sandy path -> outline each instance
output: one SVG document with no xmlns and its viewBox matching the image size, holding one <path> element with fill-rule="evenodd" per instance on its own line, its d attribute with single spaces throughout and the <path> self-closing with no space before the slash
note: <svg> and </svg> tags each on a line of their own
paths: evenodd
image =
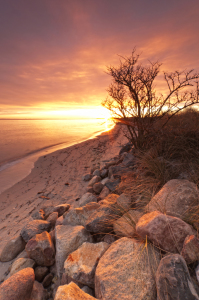
<svg viewBox="0 0 199 300">
<path fill-rule="evenodd" d="M 82 180 L 82 176 L 90 171 L 92 167 L 98 164 L 102 165 L 104 160 L 108 160 L 118 154 L 122 144 L 126 143 L 127 139 L 123 135 L 119 126 L 114 126 L 116 127 L 109 132 L 101 135 L 95 138 L 52 153 L 45 156 L 40 157 L 30 175 L 0 195 L 0 252 L 7 241 L 20 232 L 23 226 L 30 220 L 30 216 L 34 210 L 45 205 L 56 205 L 62 203 L 68 203 L 72 204 L 74 200 L 82 196 L 86 191 L 87 183 Z M 4 265 L 0 263 L 0 269 Z"/>
</svg>

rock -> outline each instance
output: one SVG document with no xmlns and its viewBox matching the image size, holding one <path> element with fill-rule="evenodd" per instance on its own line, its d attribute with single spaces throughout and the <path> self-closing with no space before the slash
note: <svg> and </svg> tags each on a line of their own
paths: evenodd
<svg viewBox="0 0 199 300">
<path fill-rule="evenodd" d="M 132 147 L 132 144 L 130 143 L 128 143 L 122 147 L 119 152 L 119 155 L 123 154 L 122 153 L 130 151 Z"/>
<path fill-rule="evenodd" d="M 64 272 L 69 276 L 75 280 L 79 282 L 92 288 L 94 288 L 94 279 L 96 267 L 100 258 L 105 252 L 108 248 L 109 244 L 102 242 L 94 244 L 86 242 L 85 242 L 75 251 L 70 254 L 69 255 L 66 260 L 64 264 Z"/>
<path fill-rule="evenodd" d="M 92 175 L 90 174 L 85 174 L 82 178 L 83 181 L 89 181 L 92 177 Z"/>
<path fill-rule="evenodd" d="M 45 288 L 49 286 L 52 282 L 54 276 L 52 276 L 54 275 L 50 273 L 48 274 L 47 274 L 43 280 L 42 284 L 44 287 Z"/>
<path fill-rule="evenodd" d="M 86 189 L 86 191 L 90 193 L 94 193 L 94 191 L 92 187 L 90 186 L 89 185 Z"/>
<path fill-rule="evenodd" d="M 79 207 L 85 206 L 87 203 L 93 202 L 97 202 L 97 200 L 96 196 L 95 196 L 91 193 L 86 193 L 79 199 L 78 203 Z"/>
<path fill-rule="evenodd" d="M 27 268 L 20 271 L 13 275 L 2 283 L 0 286 L 0 300 L 30 300 L 30 298 L 33 287 L 35 277 L 34 274 L 34 270 L 31 268 Z"/>
<path fill-rule="evenodd" d="M 183 248 L 181 252 L 181 254 L 185 260 L 187 264 L 189 264 L 199 260 L 199 239 L 195 237 L 197 236 L 192 235 L 191 236 L 187 236 L 184 241 Z"/>
<path fill-rule="evenodd" d="M 96 183 L 100 181 L 101 181 L 101 177 L 99 176 L 95 176 L 89 181 L 88 186 L 92 186 L 91 187 Z"/>
<path fill-rule="evenodd" d="M 97 299 L 89 295 L 80 289 L 75 283 L 71 282 L 70 284 L 66 285 L 59 286 L 55 296 L 54 300 L 92 300 Z"/>
<path fill-rule="evenodd" d="M 15 236 L 14 238 L 7 242 L 7 243 L 4 247 L 1 253 L 1 254 L 0 260 L 3 262 L 11 261 L 13 259 L 21 252 L 23 251 L 25 247 L 25 243 L 21 236 Z"/>
<path fill-rule="evenodd" d="M 186 220 L 187 218 L 191 221 L 190 215 L 191 211 L 194 214 L 199 204 L 199 192 L 197 187 L 194 183 L 187 180 L 181 179 L 174 179 L 167 182 L 159 192 L 153 197 L 149 203 L 146 208 L 150 212 L 157 210 L 168 215 L 174 216 Z"/>
<path fill-rule="evenodd" d="M 30 222 L 24 226 L 20 233 L 25 242 L 27 242 L 33 237 L 37 234 L 39 234 L 44 231 L 48 231 L 50 228 L 50 223 L 46 221 L 40 220 L 34 220 Z"/>
<path fill-rule="evenodd" d="M 122 162 L 122 165 L 126 167 L 133 166 L 135 163 L 135 158 L 131 153 L 127 153 L 124 158 Z"/>
<path fill-rule="evenodd" d="M 85 286 L 80 289 L 91 296 L 94 296 L 94 292 L 93 289 L 89 288 L 91 287 Z"/>
<path fill-rule="evenodd" d="M 65 218 L 63 222 L 63 225 L 71 225 L 75 226 L 77 225 L 81 225 L 85 227 L 86 222 L 90 215 L 100 207 L 100 204 L 99 204 L 95 202 L 91 202 L 80 208 L 71 209 L 67 215 L 66 214 Z"/>
<path fill-rule="evenodd" d="M 58 217 L 62 216 L 65 212 L 69 210 L 70 206 L 69 204 L 59 204 L 61 205 L 57 205 L 54 209 L 54 212 L 58 212 Z"/>
<path fill-rule="evenodd" d="M 111 231 L 113 226 L 113 222 L 118 218 L 120 217 L 121 212 L 118 208 L 117 203 L 117 199 L 119 196 L 115 194 L 109 194 L 104 200 L 100 201 L 101 203 L 100 207 L 90 215 L 86 222 L 86 226 L 85 227 L 87 231 L 97 233 L 105 233 Z"/>
<path fill-rule="evenodd" d="M 116 237 L 115 236 L 110 234 L 106 234 L 103 239 L 103 241 L 109 244 L 111 244 L 116 241 Z"/>
<path fill-rule="evenodd" d="M 118 179 L 116 178 L 121 178 L 121 176 L 125 173 L 129 171 L 129 169 L 125 166 L 121 164 L 118 165 L 109 167 L 109 171 L 108 176 L 110 178 L 114 177 L 112 178 Z"/>
<path fill-rule="evenodd" d="M 96 194 L 100 194 L 100 193 L 104 187 L 104 186 L 101 182 L 97 182 L 99 183 L 95 183 L 93 186 L 93 189 Z"/>
<path fill-rule="evenodd" d="M 105 178 L 100 182 L 104 185 L 105 185 L 107 181 L 108 182 L 110 179 L 107 177 Z"/>
<path fill-rule="evenodd" d="M 199 283 L 199 264 L 198 264 L 195 270 L 197 280 Z"/>
<path fill-rule="evenodd" d="M 30 300 L 47 300 L 48 298 L 48 294 L 47 290 L 45 290 L 42 284 L 36 281 L 35 280 L 33 287 Z"/>
<path fill-rule="evenodd" d="M 53 245 L 55 245 L 55 229 L 54 229 L 49 232 Z"/>
<path fill-rule="evenodd" d="M 92 238 L 90 234 L 87 232 L 83 226 L 58 225 L 55 230 L 56 244 L 56 260 L 57 274 L 60 279 L 63 272 L 63 270 L 64 262 L 69 254 L 77 249 L 85 242 L 87 241 L 92 242 Z"/>
<path fill-rule="evenodd" d="M 130 209 L 132 202 L 130 195 L 124 193 L 120 195 L 117 200 L 117 203 L 119 207 L 124 210 L 124 212 L 128 211 Z"/>
<path fill-rule="evenodd" d="M 42 282 L 45 276 L 46 276 L 48 272 L 48 268 L 46 267 L 37 266 L 35 269 L 35 280 L 39 282 Z"/>
<path fill-rule="evenodd" d="M 107 299 L 116 300 L 129 300 L 135 299 L 144 300 L 154 300 L 156 295 L 155 278 L 155 273 L 159 263 L 160 257 L 159 253 L 149 243 L 146 248 L 145 245 L 137 242 L 133 239 L 124 237 L 113 243 L 101 258 L 96 269 L 95 280 L 95 294 L 97 299 L 109 300 Z"/>
<path fill-rule="evenodd" d="M 100 177 L 103 178 L 107 177 L 108 175 L 108 169 L 103 169 L 102 171 L 101 169 Z"/>
<path fill-rule="evenodd" d="M 50 266 L 54 264 L 55 260 L 55 251 L 53 243 L 51 237 L 49 233 L 45 231 L 45 232 L 36 235 L 36 236 L 27 242 L 26 248 L 25 248 L 30 258 L 34 259 L 36 263 L 40 266 Z"/>
<path fill-rule="evenodd" d="M 46 220 L 46 221 L 50 223 L 51 227 L 54 227 L 57 219 L 58 219 L 58 212 L 54 212 L 50 214 Z"/>
<path fill-rule="evenodd" d="M 99 196 L 100 199 L 102 200 L 108 196 L 110 192 L 110 190 L 105 186 L 104 186 Z"/>
<path fill-rule="evenodd" d="M 128 212 L 124 214 L 121 218 L 117 219 L 113 224 L 113 228 L 116 235 L 118 236 L 122 236 L 131 237 L 135 236 L 136 230 L 136 224 L 141 216 L 144 214 L 135 210 L 129 210 Z"/>
<path fill-rule="evenodd" d="M 16 273 L 23 269 L 28 268 L 34 268 L 35 264 L 35 261 L 33 259 L 27 258 L 20 258 L 16 260 L 15 260 L 12 265 L 11 268 L 10 273 L 9 275 L 11 276 Z"/>
<path fill-rule="evenodd" d="M 42 209 L 35 211 L 31 216 L 33 220 L 44 220 L 45 218 L 45 213 L 43 209 Z"/>
<path fill-rule="evenodd" d="M 115 180 L 110 180 L 105 183 L 105 186 L 112 192 L 114 192 L 117 188 L 121 180 L 119 178 Z"/>
<path fill-rule="evenodd" d="M 59 217 L 56 221 L 55 226 L 60 225 L 64 224 L 63 223 L 63 219 L 64 221 L 63 215 Z"/>
<path fill-rule="evenodd" d="M 98 169 L 97 169 L 93 172 L 93 176 L 100 176 L 101 174 L 100 170 Z"/>
<path fill-rule="evenodd" d="M 192 281 L 185 261 L 181 255 L 177 254 L 171 254 L 173 255 L 168 255 L 163 258 L 160 263 L 156 275 L 156 284 L 157 288 L 158 300 L 171 300 L 175 299 L 182 300 L 199 300 L 199 297 L 195 289 Z"/>
<path fill-rule="evenodd" d="M 150 213 L 143 215 L 139 220 L 136 226 L 136 230 L 138 235 L 145 239 L 146 237 L 157 246 L 166 251 L 174 253 L 180 253 L 182 249 L 184 241 L 187 235 L 191 235 L 195 233 L 191 226 L 180 219 L 175 217 L 165 215 L 157 211 L 155 211 Z"/>
<path fill-rule="evenodd" d="M 45 219 L 52 213 L 53 213 L 55 208 L 52 204 L 51 206 L 51 203 L 47 203 L 45 207 L 43 207 L 43 208 L 45 215 Z"/>
</svg>

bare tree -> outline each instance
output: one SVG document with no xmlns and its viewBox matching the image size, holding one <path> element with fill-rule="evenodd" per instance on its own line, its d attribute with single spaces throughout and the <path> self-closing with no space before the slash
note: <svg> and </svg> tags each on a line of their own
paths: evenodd
<svg viewBox="0 0 199 300">
<path fill-rule="evenodd" d="M 139 58 L 139 54 L 136 54 L 134 49 L 130 57 L 121 57 L 119 66 L 115 67 L 111 66 L 107 68 L 108 74 L 112 76 L 112 82 L 108 88 L 108 97 L 102 103 L 103 106 L 110 110 L 114 119 L 125 124 L 128 130 L 128 136 L 135 148 L 139 148 L 143 146 L 148 134 L 154 130 L 154 125 L 156 121 L 162 119 L 163 121 L 161 126 L 165 126 L 168 121 L 176 114 L 182 110 L 199 102 L 198 95 L 198 82 L 199 74 L 192 71 L 177 71 L 169 73 L 164 72 L 164 78 L 166 82 L 168 90 L 166 95 L 156 92 L 154 85 L 155 80 L 160 71 L 161 64 L 158 62 L 153 63 L 149 62 L 144 66 L 138 62 Z"/>
</svg>

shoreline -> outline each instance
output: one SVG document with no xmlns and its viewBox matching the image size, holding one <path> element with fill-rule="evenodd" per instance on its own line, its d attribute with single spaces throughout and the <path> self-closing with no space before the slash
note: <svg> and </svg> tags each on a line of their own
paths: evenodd
<svg viewBox="0 0 199 300">
<path fill-rule="evenodd" d="M 39 158 L 35 163 L 35 165 L 30 174 L 22 180 L 1 194 L 0 213 L 0 252 L 7 241 L 19 234 L 23 226 L 31 219 L 31 213 L 42 206 L 46 206 L 57 205 L 63 203 L 75 204 L 75 199 L 79 198 L 86 192 L 86 188 L 88 183 L 82 180 L 82 176 L 89 172 L 94 166 L 103 166 L 105 160 L 108 160 L 117 155 L 122 145 L 128 140 L 124 137 L 120 126 L 116 125 L 110 131 L 106 131 L 95 137 L 69 147 L 61 149 Z"/>
<path fill-rule="evenodd" d="M 0 186 L 0 195 L 7 190 L 22 180 L 30 174 L 39 158 L 45 155 L 73 146 L 83 142 L 94 138 L 106 132 L 104 129 L 103 131 L 99 131 L 95 132 L 89 137 L 81 140 L 82 139 L 71 142 L 66 142 L 48 146 L 34 151 L 16 159 L 6 162 L 5 163 L 0 165 L 0 173 L 1 177 Z M 114 126 L 110 129 L 111 131 L 114 127 Z"/>
</svg>

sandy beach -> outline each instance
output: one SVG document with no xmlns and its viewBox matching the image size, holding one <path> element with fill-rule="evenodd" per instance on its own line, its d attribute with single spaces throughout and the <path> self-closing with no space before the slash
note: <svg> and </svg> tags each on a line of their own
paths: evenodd
<svg viewBox="0 0 199 300">
<path fill-rule="evenodd" d="M 90 172 L 90 170 L 96 166 L 103 166 L 104 162 L 119 154 L 120 147 L 127 142 L 126 136 L 124 137 L 120 126 L 116 125 L 113 129 L 94 138 L 86 141 L 41 157 L 37 161 L 31 173 L 24 179 L 5 191 L 0 196 L 0 253 L 8 240 L 19 234 L 22 228 L 31 218 L 31 214 L 37 209 L 41 207 L 65 203 L 74 204 L 76 199 L 80 198 L 86 191 L 88 183 L 82 180 L 82 176 Z M 11 262 L 7 263 L 0 263 L 1 275 Z"/>
</svg>

